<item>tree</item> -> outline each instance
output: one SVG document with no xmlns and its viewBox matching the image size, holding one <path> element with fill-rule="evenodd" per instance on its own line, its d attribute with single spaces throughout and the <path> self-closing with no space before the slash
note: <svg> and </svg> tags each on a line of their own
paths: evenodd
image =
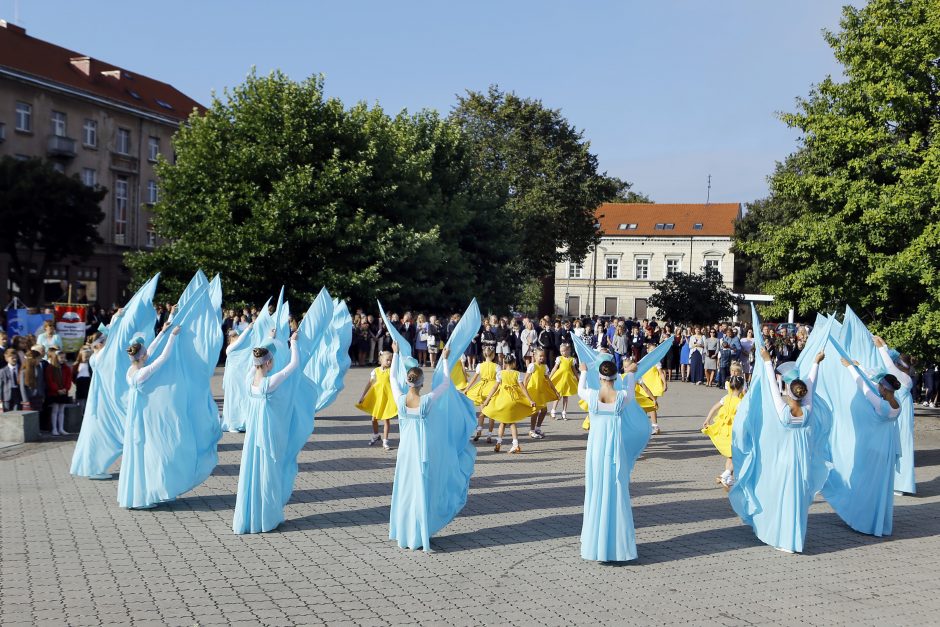
<svg viewBox="0 0 940 627">
<path fill-rule="evenodd" d="M 528 278 L 539 278 L 553 273 L 554 265 L 566 258 L 583 259 L 596 240 L 595 211 L 600 204 L 628 191 L 630 185 L 598 171 L 598 162 L 582 132 L 574 128 L 557 109 L 549 109 L 539 100 L 520 97 L 492 85 L 486 93 L 469 91 L 459 101 L 451 116 L 469 138 L 477 154 L 476 164 L 482 176 L 507 193 L 511 227 L 517 233 L 519 262 Z"/>
<path fill-rule="evenodd" d="M 742 251 L 759 259 L 761 270 L 775 277 L 762 281 L 765 288 L 776 297 L 770 312 L 781 313 L 791 306 L 803 314 L 839 309 L 848 303 L 898 347 L 924 356 L 940 354 L 940 271 L 940 145 L 940 4 L 933 0 L 871 0 L 863 9 L 844 8 L 840 32 L 824 34 L 847 78 L 840 83 L 828 76 L 798 103 L 798 111 L 781 116 L 787 125 L 802 132 L 798 148 L 777 169 L 771 178 L 765 221 L 737 243 Z"/>
<path fill-rule="evenodd" d="M 108 190 L 88 187 L 78 180 L 57 172 L 50 164 L 39 159 L 20 160 L 5 156 L 0 161 L 0 251 L 9 255 L 12 273 L 19 285 L 21 298 L 26 302 L 36 305 L 42 303 L 44 280 L 51 265 L 68 258 L 85 259 L 94 252 L 94 246 L 102 241 L 96 227 L 105 217 L 99 206 Z"/>
<path fill-rule="evenodd" d="M 644 193 L 631 190 L 632 185 L 633 184 L 621 181 L 622 189 L 615 193 L 615 195 L 608 202 L 621 203 L 633 203 L 652 204 L 654 201 Z"/>
<path fill-rule="evenodd" d="M 223 273 L 227 299 L 258 303 L 285 284 L 302 302 L 311 299 L 323 284 L 335 295 L 350 299 L 354 305 L 371 306 L 378 297 L 391 308 L 402 305 L 446 311 L 462 308 L 480 288 L 481 306 L 506 307 L 513 299 L 517 276 L 500 268 L 512 265 L 514 237 L 500 190 L 475 174 L 474 154 L 457 125 L 431 111 L 389 117 L 381 108 L 358 104 L 346 109 L 338 99 L 324 97 L 322 76 L 297 83 L 276 72 L 263 78 L 252 73 L 244 83 L 214 100 L 205 115 L 194 115 L 174 138 L 176 161 L 157 165 L 163 192 L 155 210 L 157 232 L 170 243 L 152 252 L 133 253 L 127 258 L 138 282 L 160 269 L 166 289 L 176 295 L 196 268 Z"/>
<path fill-rule="evenodd" d="M 672 273 L 662 280 L 650 283 L 655 292 L 650 297 L 648 303 L 650 307 L 655 307 L 660 318 L 683 324 L 708 323 L 727 318 L 733 314 L 739 299 L 725 286 L 721 273 L 715 269 L 706 267 L 702 273 Z"/>
</svg>

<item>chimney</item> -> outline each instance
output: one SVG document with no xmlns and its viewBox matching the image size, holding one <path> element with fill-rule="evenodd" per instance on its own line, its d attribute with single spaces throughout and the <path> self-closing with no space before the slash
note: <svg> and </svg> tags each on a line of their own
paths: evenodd
<svg viewBox="0 0 940 627">
<path fill-rule="evenodd" d="M 19 34 L 26 35 L 26 29 L 5 20 L 0 19 L 0 27 L 4 28 L 9 31 Z"/>
<path fill-rule="evenodd" d="M 120 80 L 121 76 L 121 70 L 108 70 L 106 71 L 102 71 L 101 73 L 103 76 Z"/>
<path fill-rule="evenodd" d="M 69 59 L 72 66 L 88 77 L 91 73 L 91 58 L 87 56 L 80 57 L 73 57 Z"/>
</svg>

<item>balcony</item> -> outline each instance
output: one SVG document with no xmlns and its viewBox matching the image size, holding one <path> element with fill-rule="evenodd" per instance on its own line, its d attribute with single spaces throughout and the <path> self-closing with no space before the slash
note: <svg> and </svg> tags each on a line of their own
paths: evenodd
<svg viewBox="0 0 940 627">
<path fill-rule="evenodd" d="M 111 150 L 111 168 L 113 171 L 125 174 L 136 174 L 138 171 L 138 159 L 130 155 L 117 152 Z"/>
<path fill-rule="evenodd" d="M 64 136 L 52 135 L 48 138 L 47 154 L 51 157 L 61 157 L 72 158 L 76 156 L 76 140 Z"/>
</svg>

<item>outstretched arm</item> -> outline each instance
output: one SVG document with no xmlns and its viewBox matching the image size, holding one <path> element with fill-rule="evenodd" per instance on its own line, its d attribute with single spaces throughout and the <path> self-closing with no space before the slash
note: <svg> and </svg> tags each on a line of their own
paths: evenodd
<svg viewBox="0 0 940 627">
<path fill-rule="evenodd" d="M 268 391 L 273 392 L 284 382 L 299 365 L 300 359 L 296 332 L 292 337 L 290 343 L 291 355 L 291 359 L 287 366 L 277 373 L 272 375 L 268 387 Z"/>
<path fill-rule="evenodd" d="M 581 370 L 579 378 L 578 389 L 578 393 L 579 397 L 587 402 L 588 399 L 589 389 L 587 385 L 587 367 L 582 364 L 580 368 Z"/>
<path fill-rule="evenodd" d="M 872 390 L 871 381 L 867 376 L 861 372 L 858 367 L 844 359 L 841 360 L 843 365 L 849 368 L 849 372 L 861 392 L 880 418 L 891 420 L 896 419 L 900 412 L 900 407 L 892 409 L 887 415 L 883 414 L 882 403 L 883 399 Z"/>
<path fill-rule="evenodd" d="M 238 349 L 242 345 L 249 334 L 249 332 L 253 326 L 254 323 L 250 323 L 244 331 L 237 336 L 234 342 L 230 343 L 226 350 L 227 355 L 232 351 Z"/>
<path fill-rule="evenodd" d="M 776 381 L 773 365 L 765 348 L 761 350 L 762 356 L 767 355 L 763 360 L 763 365 L 765 376 L 770 383 L 771 395 L 775 409 L 777 413 L 777 417 L 782 419 L 786 406 L 782 397 L 775 383 Z"/>
<path fill-rule="evenodd" d="M 397 348 L 397 343 L 393 343 L 393 357 L 391 365 L 390 382 L 393 397 L 397 406 L 403 394 L 395 374 L 398 371 L 399 355 Z"/>
<path fill-rule="evenodd" d="M 171 334 L 166 346 L 158 358 L 149 364 L 139 369 L 135 376 L 138 383 L 142 383 L 147 380 L 162 367 L 169 358 L 177 337 L 180 331 L 180 327 L 176 327 Z"/>
<path fill-rule="evenodd" d="M 451 384 L 451 380 L 449 376 L 444 376 L 440 384 L 430 392 L 431 400 L 438 398 L 444 393 Z M 449 348 L 445 348 L 441 356 L 443 372 L 448 373 L 450 372 L 448 365 Z"/>
<path fill-rule="evenodd" d="M 896 377 L 904 388 L 912 388 L 912 380 L 909 375 L 898 368 L 891 357 L 887 346 L 883 341 L 879 342 L 880 338 L 876 338 L 876 344 L 878 347 L 878 353 L 887 370 Z"/>
</svg>

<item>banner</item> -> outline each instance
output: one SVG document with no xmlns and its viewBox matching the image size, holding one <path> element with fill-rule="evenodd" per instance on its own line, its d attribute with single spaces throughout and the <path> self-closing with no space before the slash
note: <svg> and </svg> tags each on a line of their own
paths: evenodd
<svg viewBox="0 0 940 627">
<path fill-rule="evenodd" d="M 56 331 L 62 341 L 64 351 L 68 353 L 75 353 L 82 347 L 85 341 L 85 324 L 87 305 L 81 304 L 55 304 L 55 311 Z"/>
<path fill-rule="evenodd" d="M 10 309 L 6 310 L 7 320 L 7 333 L 10 339 L 16 335 L 22 336 L 31 335 L 38 335 L 42 330 L 44 321 L 53 319 L 53 314 L 28 314 L 28 309 Z"/>
</svg>

